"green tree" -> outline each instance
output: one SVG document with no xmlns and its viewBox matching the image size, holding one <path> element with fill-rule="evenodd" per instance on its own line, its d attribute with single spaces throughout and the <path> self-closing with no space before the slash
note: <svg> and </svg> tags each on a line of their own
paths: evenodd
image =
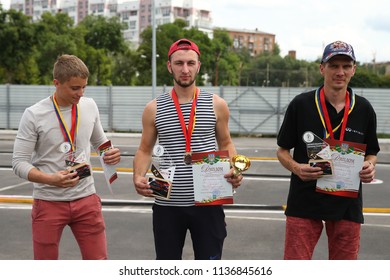
<svg viewBox="0 0 390 280">
<path fill-rule="evenodd" d="M 125 26 L 117 17 L 87 16 L 78 26 L 74 26 L 72 19 L 65 13 L 50 14 L 44 13 L 39 21 L 32 23 L 30 18 L 15 10 L 4 11 L 0 5 L 0 83 L 27 84 L 50 84 L 52 80 L 52 70 L 53 64 L 58 56 L 65 53 L 76 55 L 85 61 L 90 71 L 89 85 L 152 85 L 152 29 L 147 27 L 141 35 L 141 43 L 136 51 L 131 49 L 122 34 Z M 311 62 L 295 59 L 289 56 L 281 58 L 279 46 L 276 42 L 273 50 L 252 57 L 247 49 L 233 49 L 231 39 L 226 30 L 216 29 L 211 40 L 206 33 L 194 28 L 189 28 L 184 20 L 179 19 L 172 23 L 158 26 L 156 30 L 156 45 L 157 49 L 156 68 L 158 85 L 172 85 L 173 81 L 166 68 L 167 54 L 171 43 L 181 38 L 187 38 L 197 43 L 201 52 L 201 69 L 196 81 L 199 86 L 208 83 L 215 85 L 224 85 L 294 87 L 316 87 L 324 82 L 319 70 L 319 61 Z M 383 64 L 370 64 L 359 65 L 350 85 L 354 87 L 390 87 L 390 76 L 385 76 L 386 68 Z"/>
<path fill-rule="evenodd" d="M 234 49 L 235 54 L 237 55 L 239 60 L 237 76 L 238 80 L 238 86 L 245 85 L 246 83 L 246 79 L 243 79 L 243 74 L 248 68 L 248 66 L 252 59 L 250 52 L 245 48 Z"/>
<path fill-rule="evenodd" d="M 101 16 L 89 15 L 82 20 L 77 28 L 83 35 L 86 44 L 93 48 L 87 48 L 88 52 L 88 65 L 91 71 L 96 74 L 96 78 L 91 80 L 92 84 L 96 83 L 98 85 L 106 85 L 111 83 L 111 79 L 114 57 L 117 55 L 123 54 L 128 48 L 123 36 L 122 31 L 125 27 L 125 23 L 121 23 L 118 17 L 113 17 L 109 18 Z"/>
<path fill-rule="evenodd" d="M 38 80 L 38 73 L 34 57 L 34 48 L 36 40 L 33 26 L 30 22 L 30 18 L 22 13 L 12 9 L 5 12 L 0 6 L 0 67 L 2 70 L 0 73 L 2 75 L 1 80 L 7 83 L 16 84 L 35 84 Z"/>
<path fill-rule="evenodd" d="M 207 34 L 201 31 L 194 27 L 191 28 L 184 30 L 184 37 L 190 39 L 198 45 L 201 55 L 200 57 L 201 65 L 200 71 L 197 77 L 196 83 L 200 86 L 204 85 L 213 70 L 213 66 L 210 64 L 213 59 L 212 48 L 212 41 Z"/>
<path fill-rule="evenodd" d="M 321 77 L 319 70 L 318 62 L 309 62 L 302 60 L 297 60 L 289 56 L 282 58 L 280 55 L 268 52 L 265 52 L 251 59 L 247 66 L 243 69 L 240 84 L 244 86 L 257 86 L 288 87 L 312 87 L 322 83 L 320 79 Z"/>
<path fill-rule="evenodd" d="M 271 57 L 269 53 L 264 53 L 260 55 L 251 59 L 250 63 L 248 65 L 244 70 L 242 76 L 242 80 L 245 82 L 241 85 L 250 86 L 270 86 L 271 79 L 270 78 L 270 69 L 275 69 L 271 63 L 270 65 L 270 59 Z"/>
<path fill-rule="evenodd" d="M 139 54 L 133 51 L 129 48 L 125 53 L 118 55 L 114 57 L 114 63 L 111 80 L 113 85 L 131 86 L 135 84 L 135 80 L 137 69 L 135 62 L 138 55 Z"/>
<path fill-rule="evenodd" d="M 185 21 L 181 20 L 176 20 L 175 22 L 161 25 L 156 28 L 156 71 L 157 85 L 172 85 L 172 78 L 168 73 L 166 64 L 167 60 L 167 54 L 172 43 L 177 40 L 184 37 L 184 28 L 186 25 Z M 142 85 L 152 85 L 152 69 L 151 65 L 152 61 L 152 28 L 150 26 L 141 33 L 141 43 L 137 50 L 138 55 L 136 59 L 137 65 L 137 70 L 139 74 L 137 84 Z"/>
<path fill-rule="evenodd" d="M 276 56 L 280 56 L 280 48 L 278 44 L 278 43 L 275 42 L 274 47 L 272 51 L 272 55 Z"/>
<path fill-rule="evenodd" d="M 380 85 L 380 80 L 379 76 L 367 70 L 366 68 L 358 66 L 356 70 L 355 74 L 352 78 L 349 85 L 350 87 L 361 88 L 378 88 Z"/>
<path fill-rule="evenodd" d="M 108 53 L 121 53 L 127 49 L 122 32 L 125 28 L 125 23 L 121 23 L 118 17 L 111 17 L 109 18 L 102 16 L 89 15 L 82 20 L 79 25 L 85 27 L 87 31 L 84 35 L 85 42 L 96 49 L 102 49 Z"/>
<path fill-rule="evenodd" d="M 39 20 L 35 25 L 38 52 L 36 58 L 40 73 L 41 84 L 51 84 L 53 79 L 52 74 L 52 69 L 57 57 L 63 54 L 72 54 L 83 58 L 82 54 L 83 54 L 85 46 L 84 40 L 80 33 L 75 30 L 73 21 L 66 13 L 58 13 L 54 15 L 48 12 L 44 12 Z"/>
<path fill-rule="evenodd" d="M 230 52 L 231 47 L 233 42 L 226 30 L 220 29 L 215 29 L 212 42 L 211 53 L 213 57 L 211 63 L 211 67 L 214 69 L 211 73 L 212 84 L 215 86 L 233 84 L 237 84 L 238 80 L 238 76 L 233 74 L 236 73 L 239 68 L 239 62 L 234 52 Z M 220 74 L 223 73 L 223 75 Z"/>
</svg>

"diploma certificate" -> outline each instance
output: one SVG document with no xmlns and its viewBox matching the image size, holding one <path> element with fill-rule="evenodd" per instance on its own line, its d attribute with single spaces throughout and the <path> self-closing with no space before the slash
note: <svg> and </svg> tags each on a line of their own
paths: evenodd
<svg viewBox="0 0 390 280">
<path fill-rule="evenodd" d="M 192 154 L 192 163 L 194 187 L 195 205 L 200 206 L 210 205 L 233 204 L 233 191 L 232 186 L 224 177 L 225 174 L 229 173 L 230 165 L 228 151 L 213 151 L 215 152 L 195 153 Z"/>
<path fill-rule="evenodd" d="M 359 173 L 362 169 L 365 156 L 366 145 L 364 144 L 342 141 L 331 139 L 324 140 L 330 145 L 331 157 L 333 164 L 334 175 L 329 176 L 325 176 L 317 180 L 317 184 L 316 191 L 324 193 L 334 195 L 357 198 L 360 185 L 360 180 Z"/>
<path fill-rule="evenodd" d="M 111 194 L 113 194 L 112 188 L 111 187 L 112 183 L 118 178 L 115 165 L 109 165 L 104 163 L 103 157 L 105 152 L 113 148 L 113 147 L 110 140 L 108 140 L 108 141 L 99 146 L 98 149 L 99 159 L 103 168 L 106 181 L 108 187 Z"/>
</svg>

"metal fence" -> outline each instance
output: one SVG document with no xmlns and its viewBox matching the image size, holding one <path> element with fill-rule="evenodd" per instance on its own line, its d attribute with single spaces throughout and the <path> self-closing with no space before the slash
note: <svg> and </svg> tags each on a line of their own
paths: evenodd
<svg viewBox="0 0 390 280">
<path fill-rule="evenodd" d="M 283 120 L 284 114 L 288 104 L 299 93 L 310 90 L 306 88 L 244 87 L 201 87 L 201 89 L 215 93 L 224 98 L 228 104 L 230 111 L 230 129 L 232 134 L 249 135 L 276 135 Z M 141 118 L 144 107 L 153 97 L 151 87 L 91 86 L 87 86 L 85 95 L 93 98 L 98 105 L 103 126 L 106 131 L 127 132 L 141 132 L 142 128 Z M 0 85 L 0 129 L 17 129 L 25 108 L 50 95 L 55 91 L 54 86 L 14 85 Z M 368 99 L 376 110 L 378 122 L 378 133 L 390 134 L 390 89 L 366 89 L 355 88 L 354 92 Z M 163 87 L 156 87 L 156 96 L 170 89 Z"/>
</svg>

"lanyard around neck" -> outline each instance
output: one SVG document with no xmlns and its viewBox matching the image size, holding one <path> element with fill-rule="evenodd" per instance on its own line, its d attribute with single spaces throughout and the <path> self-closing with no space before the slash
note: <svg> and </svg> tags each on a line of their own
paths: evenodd
<svg viewBox="0 0 390 280">
<path fill-rule="evenodd" d="M 191 150 L 191 139 L 193 131 L 195 127 L 196 119 L 196 108 L 198 95 L 198 91 L 196 87 L 195 86 L 192 104 L 189 121 L 188 126 L 186 126 L 184 118 L 178 99 L 177 94 L 173 88 L 172 91 L 172 96 L 179 119 L 182 129 L 186 142 L 186 152 L 190 152 Z"/>
<path fill-rule="evenodd" d="M 347 123 L 349 114 L 350 114 L 354 106 L 354 97 L 350 98 L 350 95 L 348 91 L 346 91 L 345 102 L 344 113 L 343 118 L 340 123 L 333 130 L 331 123 L 328 111 L 326 105 L 324 89 L 323 87 L 319 92 L 317 90 L 316 97 L 316 101 L 317 109 L 319 113 L 322 123 L 324 127 L 325 134 L 325 138 L 329 138 L 334 139 L 334 132 L 338 130 L 341 125 L 340 137 L 339 141 L 343 141 Z M 319 98 L 318 97 L 319 94 Z M 319 103 L 318 100 L 319 99 Z"/>
<path fill-rule="evenodd" d="M 72 124 L 70 132 L 68 128 L 68 127 L 62 115 L 54 94 L 53 95 L 51 99 L 52 99 L 53 104 L 60 126 L 65 141 L 70 143 L 71 145 L 71 150 L 74 151 L 75 149 L 76 135 L 78 131 L 79 121 L 79 106 L 74 104 L 72 106 Z"/>
</svg>

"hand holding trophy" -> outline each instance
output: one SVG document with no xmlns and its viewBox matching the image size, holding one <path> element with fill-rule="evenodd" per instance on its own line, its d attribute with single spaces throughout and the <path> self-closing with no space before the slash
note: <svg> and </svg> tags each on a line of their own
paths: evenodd
<svg viewBox="0 0 390 280">
<path fill-rule="evenodd" d="M 233 176 L 236 177 L 240 175 L 250 167 L 250 162 L 249 158 L 243 155 L 239 155 L 239 154 L 232 157 L 232 165 L 234 169 L 233 172 Z M 233 188 L 233 194 L 237 193 L 236 192 L 235 188 Z"/>
<path fill-rule="evenodd" d="M 246 171 L 250 166 L 251 165 L 250 162 L 249 158 L 243 155 L 234 155 L 232 159 L 232 165 L 234 169 L 233 172 L 233 176 L 236 177 L 242 174 L 242 172 Z"/>
<path fill-rule="evenodd" d="M 174 175 L 175 167 L 169 154 L 167 150 L 161 145 L 154 145 L 153 152 L 151 168 L 153 175 L 148 177 L 148 183 L 150 186 L 150 188 L 153 192 L 152 196 L 158 197 L 164 199 L 169 199 Z"/>
</svg>

